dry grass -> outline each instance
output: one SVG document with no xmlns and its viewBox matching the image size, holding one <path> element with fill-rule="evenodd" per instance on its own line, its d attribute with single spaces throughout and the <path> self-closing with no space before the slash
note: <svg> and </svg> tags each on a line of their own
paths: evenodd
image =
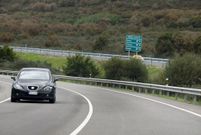
<svg viewBox="0 0 201 135">
<path fill-rule="evenodd" d="M 33 3 L 30 5 L 30 9 L 34 11 L 45 12 L 50 11 L 54 11 L 57 7 L 56 3 L 49 3 L 39 2 L 35 2 L 37 3 Z"/>
</svg>

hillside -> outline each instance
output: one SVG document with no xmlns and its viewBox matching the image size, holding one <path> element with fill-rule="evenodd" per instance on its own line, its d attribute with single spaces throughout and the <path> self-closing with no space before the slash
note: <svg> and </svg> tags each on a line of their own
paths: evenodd
<svg viewBox="0 0 201 135">
<path fill-rule="evenodd" d="M 118 53 L 125 53 L 124 50 L 125 34 L 142 34 L 144 39 L 143 44 L 143 56 L 152 56 L 154 53 L 154 47 L 158 38 L 162 35 L 168 32 L 173 33 L 179 33 L 180 35 L 184 35 L 193 39 L 201 34 L 201 4 L 200 0 L 0 0 L 0 44 L 23 45 L 27 44 L 28 47 L 57 48 L 62 49 L 75 50 L 99 52 Z"/>
</svg>

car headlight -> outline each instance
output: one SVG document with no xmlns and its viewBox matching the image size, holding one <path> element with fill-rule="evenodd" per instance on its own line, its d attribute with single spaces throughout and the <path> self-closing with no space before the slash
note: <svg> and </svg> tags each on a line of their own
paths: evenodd
<svg viewBox="0 0 201 135">
<path fill-rule="evenodd" d="M 20 85 L 16 83 L 17 84 L 14 84 L 13 88 L 14 86 L 14 88 L 19 90 L 23 90 L 22 86 L 20 86 Z"/>
<path fill-rule="evenodd" d="M 54 88 L 51 86 L 47 86 L 43 89 L 46 91 L 50 91 Z"/>
</svg>

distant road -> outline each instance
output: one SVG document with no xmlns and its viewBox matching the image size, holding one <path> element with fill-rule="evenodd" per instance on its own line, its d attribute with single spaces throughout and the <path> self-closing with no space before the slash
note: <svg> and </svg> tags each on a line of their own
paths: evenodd
<svg viewBox="0 0 201 135">
<path fill-rule="evenodd" d="M 201 135 L 201 117 L 200 117 L 188 112 L 194 112 L 201 115 L 201 107 L 197 106 L 152 96 L 134 93 L 129 93 L 118 91 L 114 91 L 110 89 L 91 86 L 68 83 L 62 82 L 58 82 L 57 87 L 57 102 L 53 104 L 42 102 L 24 101 L 20 103 L 11 103 L 9 100 L 1 102 L 4 99 L 0 99 L 0 135 L 78 135 L 76 134 L 83 135 Z M 0 91 L 3 87 L 9 94 L 11 81 L 8 77 L 0 76 L 0 87 Z M 184 111 L 182 110 L 190 110 L 188 111 Z"/>
<path fill-rule="evenodd" d="M 95 59 L 100 60 L 107 60 L 113 57 L 118 57 L 122 59 L 128 59 L 132 56 L 122 55 L 109 54 L 99 53 L 84 52 L 74 51 L 59 50 L 45 49 L 36 48 L 20 47 L 13 47 L 12 45 L 13 50 L 17 52 L 29 53 L 40 54 L 46 55 L 59 56 L 73 56 L 78 54 L 81 55 L 85 56 L 89 56 Z M 154 58 L 148 57 L 144 57 L 144 63 L 147 65 L 151 65 L 161 67 L 165 67 L 166 65 L 169 61 L 168 59 Z"/>
</svg>

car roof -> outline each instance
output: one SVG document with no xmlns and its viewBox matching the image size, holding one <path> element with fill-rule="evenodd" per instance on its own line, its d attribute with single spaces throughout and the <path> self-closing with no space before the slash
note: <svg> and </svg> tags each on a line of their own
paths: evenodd
<svg viewBox="0 0 201 135">
<path fill-rule="evenodd" d="M 50 72 L 51 71 L 47 68 L 22 68 L 21 71 L 46 71 Z"/>
</svg>

